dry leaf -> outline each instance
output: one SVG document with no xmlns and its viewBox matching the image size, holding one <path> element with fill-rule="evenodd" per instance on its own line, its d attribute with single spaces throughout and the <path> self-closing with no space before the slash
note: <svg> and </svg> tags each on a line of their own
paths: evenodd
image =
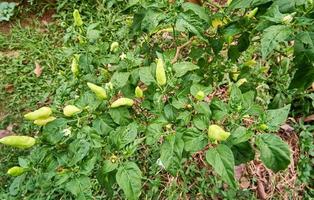
<svg viewBox="0 0 314 200">
<path fill-rule="evenodd" d="M 35 67 L 34 72 L 36 75 L 36 77 L 40 77 L 42 73 L 42 68 L 40 64 L 36 61 L 35 63 Z"/>
<path fill-rule="evenodd" d="M 304 119 L 304 122 L 307 122 L 314 121 L 314 114 L 313 114 L 309 116 Z"/>
<path fill-rule="evenodd" d="M 242 165 L 235 166 L 235 176 L 237 180 L 241 180 L 239 179 L 241 178 L 244 171 L 245 164 L 244 166 L 244 164 L 240 164 Z"/>
<path fill-rule="evenodd" d="M 7 136 L 12 134 L 12 132 L 8 130 L 0 130 L 0 139 Z"/>
<path fill-rule="evenodd" d="M 281 126 L 279 127 L 284 130 L 286 132 L 291 132 L 295 129 L 288 124 L 284 124 Z"/>
<path fill-rule="evenodd" d="M 8 84 L 6 85 L 5 86 L 5 91 L 10 94 L 14 92 L 14 85 L 12 84 Z"/>
<path fill-rule="evenodd" d="M 267 195 L 265 191 L 265 187 L 263 183 L 261 182 L 263 181 L 258 180 L 257 185 L 257 190 L 259 198 L 260 199 L 264 200 L 267 199 Z"/>
<path fill-rule="evenodd" d="M 249 188 L 251 184 L 248 178 L 244 177 L 243 176 L 240 180 L 240 188 L 243 189 L 248 189 Z"/>
</svg>

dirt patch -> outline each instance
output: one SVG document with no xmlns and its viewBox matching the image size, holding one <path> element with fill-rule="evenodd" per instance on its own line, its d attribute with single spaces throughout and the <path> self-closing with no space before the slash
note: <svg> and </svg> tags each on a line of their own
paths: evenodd
<svg viewBox="0 0 314 200">
<path fill-rule="evenodd" d="M 34 26 L 34 21 L 38 21 L 44 26 L 45 26 L 54 21 L 53 17 L 56 12 L 55 8 L 50 8 L 46 9 L 42 16 L 38 17 L 35 12 L 30 12 L 24 13 L 23 10 L 27 10 L 28 7 L 32 6 L 26 2 L 28 1 L 24 1 L 22 4 L 18 5 L 16 9 L 21 11 L 10 21 L 8 22 L 0 22 L 0 33 L 7 35 L 10 34 L 11 30 L 16 24 L 18 22 L 20 23 L 22 27 L 30 27 Z M 49 1 L 50 4 L 57 2 L 55 1 Z"/>
</svg>

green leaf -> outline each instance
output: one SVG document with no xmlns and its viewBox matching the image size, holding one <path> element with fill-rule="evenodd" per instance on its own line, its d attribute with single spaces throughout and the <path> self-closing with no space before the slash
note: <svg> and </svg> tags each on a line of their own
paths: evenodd
<svg viewBox="0 0 314 200">
<path fill-rule="evenodd" d="M 93 127 L 97 132 L 100 135 L 107 135 L 111 132 L 112 128 L 104 122 L 101 118 L 97 118 L 94 122 L 93 120 Z"/>
<path fill-rule="evenodd" d="M 248 131 L 245 127 L 241 126 L 239 126 L 236 130 L 232 131 L 232 132 L 229 138 L 228 137 L 228 142 L 230 141 L 231 144 L 234 145 L 244 142 L 248 141 L 253 135 L 253 132 L 252 131 Z"/>
<path fill-rule="evenodd" d="M 120 88 L 121 88 L 126 85 L 127 82 L 129 78 L 130 74 L 129 72 L 115 72 L 112 77 L 111 80 L 112 83 L 115 87 Z"/>
<path fill-rule="evenodd" d="M 127 145 L 135 140 L 137 136 L 137 131 L 138 127 L 136 123 L 134 123 L 136 122 L 132 123 L 127 126 L 121 126 L 119 127 L 114 131 L 110 133 L 110 139 L 115 146 L 119 149 L 121 149 Z"/>
<path fill-rule="evenodd" d="M 90 193 L 91 185 L 90 178 L 89 178 L 86 176 L 79 176 L 66 183 L 65 188 L 66 190 L 70 192 L 75 196 L 79 198 L 84 199 L 84 197 L 86 193 Z"/>
<path fill-rule="evenodd" d="M 199 91 L 203 91 L 206 97 L 209 93 L 213 92 L 212 91 L 212 87 L 210 86 L 205 86 L 198 84 L 193 84 L 190 89 L 191 94 L 195 97 Z"/>
<path fill-rule="evenodd" d="M 233 0 L 229 6 L 228 9 L 232 10 L 235 9 L 243 9 L 255 7 L 255 6 L 267 3 L 268 2 L 273 1 L 271 0 Z"/>
<path fill-rule="evenodd" d="M 140 67 L 139 73 L 140 79 L 144 84 L 149 85 L 152 83 L 155 83 L 155 80 L 151 72 L 151 68 L 149 67 L 142 67 L 141 69 Z"/>
<path fill-rule="evenodd" d="M 302 32 L 298 34 L 297 35 L 295 41 L 294 52 L 294 56 L 295 56 L 294 60 L 296 69 L 297 69 L 291 82 L 289 87 L 292 88 L 297 88 L 303 91 L 307 89 L 314 81 L 314 64 L 313 66 L 314 58 L 314 33 L 312 32 Z"/>
<path fill-rule="evenodd" d="M 201 132 L 195 129 L 190 129 L 186 131 L 185 131 L 183 135 L 184 147 L 185 151 L 193 153 L 203 149 L 207 144 L 208 143 L 207 136 Z"/>
<path fill-rule="evenodd" d="M 141 193 L 141 177 L 142 179 L 141 171 L 135 163 L 131 162 L 126 162 L 121 165 L 118 169 L 116 176 L 116 180 L 118 184 L 123 191 L 126 197 L 126 199 L 130 200 L 134 200 L 139 199 L 139 197 Z"/>
<path fill-rule="evenodd" d="M 233 188 L 236 188 L 236 184 L 234 176 L 234 165 L 235 167 L 233 153 L 229 147 L 225 145 L 221 144 L 217 146 L 217 147 L 209 149 L 206 153 L 206 161 L 214 168 L 215 172 L 221 176 L 221 178 Z"/>
<path fill-rule="evenodd" d="M 264 59 L 282 42 L 289 38 L 289 37 L 292 33 L 292 30 L 288 27 L 284 25 L 274 25 L 264 30 L 261 41 L 261 48 L 262 56 Z"/>
<path fill-rule="evenodd" d="M 63 118 L 59 118 L 47 124 L 43 129 L 43 136 L 44 140 L 45 140 L 51 144 L 56 144 L 60 141 L 61 141 L 64 136 L 64 129 L 66 129 L 67 125 L 67 120 Z"/>
<path fill-rule="evenodd" d="M 162 126 L 163 128 L 162 124 L 154 123 L 152 124 L 150 124 L 147 128 L 146 133 L 145 131 L 146 135 L 146 142 L 148 145 L 152 145 L 158 142 L 158 141 L 163 133 Z"/>
<path fill-rule="evenodd" d="M 177 170 L 181 167 L 181 160 L 184 147 L 184 142 L 182 139 L 182 134 L 178 132 L 176 133 L 165 137 L 165 140 L 161 147 L 160 152 L 160 159 L 162 163 L 166 170 L 170 172 L 171 174 L 175 174 Z"/>
<path fill-rule="evenodd" d="M 176 77 L 180 77 L 186 74 L 187 72 L 195 70 L 200 68 L 196 65 L 190 62 L 178 62 L 180 63 L 175 63 L 173 66 L 174 72 L 175 70 L 175 75 Z"/>
<path fill-rule="evenodd" d="M 247 141 L 245 142 L 239 143 L 232 146 L 231 149 L 233 153 L 235 162 L 235 165 L 239 165 L 243 163 L 246 163 L 252 160 L 254 160 L 255 154 L 255 152 L 251 144 Z"/>
<path fill-rule="evenodd" d="M 287 144 L 281 140 L 281 138 L 273 134 L 262 134 L 257 136 L 256 140 L 256 144 L 258 148 L 260 151 L 260 155 L 261 159 L 265 165 L 266 167 L 271 169 L 275 172 L 286 169 L 290 163 L 290 150 L 288 144 Z"/>
<path fill-rule="evenodd" d="M 198 5 L 194 3 L 185 3 L 182 5 L 184 12 L 185 12 L 189 10 L 193 12 L 195 14 L 201 19 L 208 23 L 210 19 L 209 18 L 209 14 L 207 13 L 205 8 Z"/>
<path fill-rule="evenodd" d="M 206 130 L 204 129 L 208 128 L 208 122 L 210 121 L 209 117 L 201 114 L 197 114 L 199 115 L 195 115 L 193 118 L 193 123 L 195 127 L 201 130 Z"/>
<path fill-rule="evenodd" d="M 108 174 L 110 172 L 115 171 L 113 170 L 117 169 L 118 165 L 119 164 L 115 162 L 115 163 L 110 162 L 112 161 L 106 160 L 105 160 L 102 168 L 101 169 L 101 173 L 104 174 Z"/>
<path fill-rule="evenodd" d="M 120 108 L 109 109 L 109 113 L 114 122 L 120 125 L 126 125 L 128 124 L 130 119 L 131 119 L 131 116 L 129 112 L 128 108 L 124 107 L 118 107 Z"/>
<path fill-rule="evenodd" d="M 269 130 L 273 131 L 277 131 L 280 127 L 286 120 L 288 116 L 290 109 L 291 105 L 288 105 L 282 108 L 272 110 L 268 110 L 266 114 L 266 118 L 267 122 L 266 123 L 269 129 Z"/>
<path fill-rule="evenodd" d="M 69 163 L 71 166 L 75 165 L 75 164 L 83 159 L 88 153 L 90 149 L 90 145 L 86 140 L 82 139 L 77 139 L 70 144 L 68 149 L 72 156 L 71 157 L 71 162 Z"/>
</svg>

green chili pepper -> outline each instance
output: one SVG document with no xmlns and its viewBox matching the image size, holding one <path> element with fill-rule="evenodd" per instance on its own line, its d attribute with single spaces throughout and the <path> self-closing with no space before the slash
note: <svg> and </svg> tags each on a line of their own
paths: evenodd
<svg viewBox="0 0 314 200">
<path fill-rule="evenodd" d="M 216 141 L 223 141 L 227 139 L 230 135 L 230 132 L 227 132 L 222 129 L 222 128 L 217 125 L 210 125 L 208 129 L 208 137 L 213 140 Z"/>
<path fill-rule="evenodd" d="M 131 106 L 135 103 L 134 102 L 132 99 L 126 98 L 121 98 L 115 101 L 111 104 L 111 108 L 116 108 L 122 106 Z"/>
<path fill-rule="evenodd" d="M 80 112 L 82 112 L 80 111 L 82 110 L 77 107 L 73 105 L 68 105 L 64 107 L 63 112 L 65 116 L 69 117 L 74 115 Z"/>
<path fill-rule="evenodd" d="M 39 119 L 48 118 L 52 113 L 52 112 L 51 108 L 47 107 L 43 107 L 35 111 L 25 114 L 24 117 L 28 120 L 35 120 Z"/>
<path fill-rule="evenodd" d="M 98 98 L 103 99 L 107 99 L 107 94 L 104 88 L 103 88 L 92 83 L 87 83 L 88 87 L 95 93 Z"/>
<path fill-rule="evenodd" d="M 157 84 L 161 86 L 165 85 L 167 80 L 166 79 L 166 75 L 164 67 L 164 61 L 160 58 L 158 58 L 157 61 L 156 72 L 156 76 Z"/>
<path fill-rule="evenodd" d="M 34 124 L 41 126 L 43 126 L 50 122 L 54 121 L 56 118 L 57 117 L 49 116 L 51 117 L 40 119 L 38 119 L 34 121 Z"/>
<path fill-rule="evenodd" d="M 140 98 L 144 97 L 143 96 L 143 91 L 138 85 L 135 90 L 135 97 Z"/>
<path fill-rule="evenodd" d="M 73 13 L 74 23 L 75 26 L 79 26 L 78 27 L 83 25 L 83 22 L 80 15 L 79 11 L 76 9 L 75 9 Z"/>
<path fill-rule="evenodd" d="M 35 144 L 36 140 L 34 138 L 27 136 L 7 136 L 1 139 L 0 138 L 0 143 L 11 146 L 23 149 L 29 148 L 33 146 Z"/>
<path fill-rule="evenodd" d="M 10 167 L 12 168 L 8 169 L 7 174 L 11 176 L 18 176 L 22 175 L 25 171 L 25 169 L 21 167 L 17 166 L 13 166 L 15 167 Z"/>
</svg>

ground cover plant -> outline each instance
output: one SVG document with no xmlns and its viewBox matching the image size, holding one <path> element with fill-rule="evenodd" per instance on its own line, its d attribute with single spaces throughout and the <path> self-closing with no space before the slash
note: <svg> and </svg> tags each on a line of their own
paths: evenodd
<svg viewBox="0 0 314 200">
<path fill-rule="evenodd" d="M 40 2 L 35 0 L 15 5 L 28 6 L 30 14 L 39 7 L 45 10 L 31 23 L 19 23 L 18 16 L 10 15 L 11 20 L 17 20 L 10 33 L 1 35 L 0 39 L 1 93 L 0 113 L 1 125 L 1 183 L 0 198 L 5 199 L 236 199 L 310 199 L 313 195 L 313 153 L 314 69 L 313 64 L 314 50 L 314 2 L 309 0 L 257 0 L 209 1 L 168 1 L 130 0 L 84 1 Z M 55 15 L 47 17 L 46 10 Z M 24 11 L 17 7 L 16 13 Z"/>
</svg>

